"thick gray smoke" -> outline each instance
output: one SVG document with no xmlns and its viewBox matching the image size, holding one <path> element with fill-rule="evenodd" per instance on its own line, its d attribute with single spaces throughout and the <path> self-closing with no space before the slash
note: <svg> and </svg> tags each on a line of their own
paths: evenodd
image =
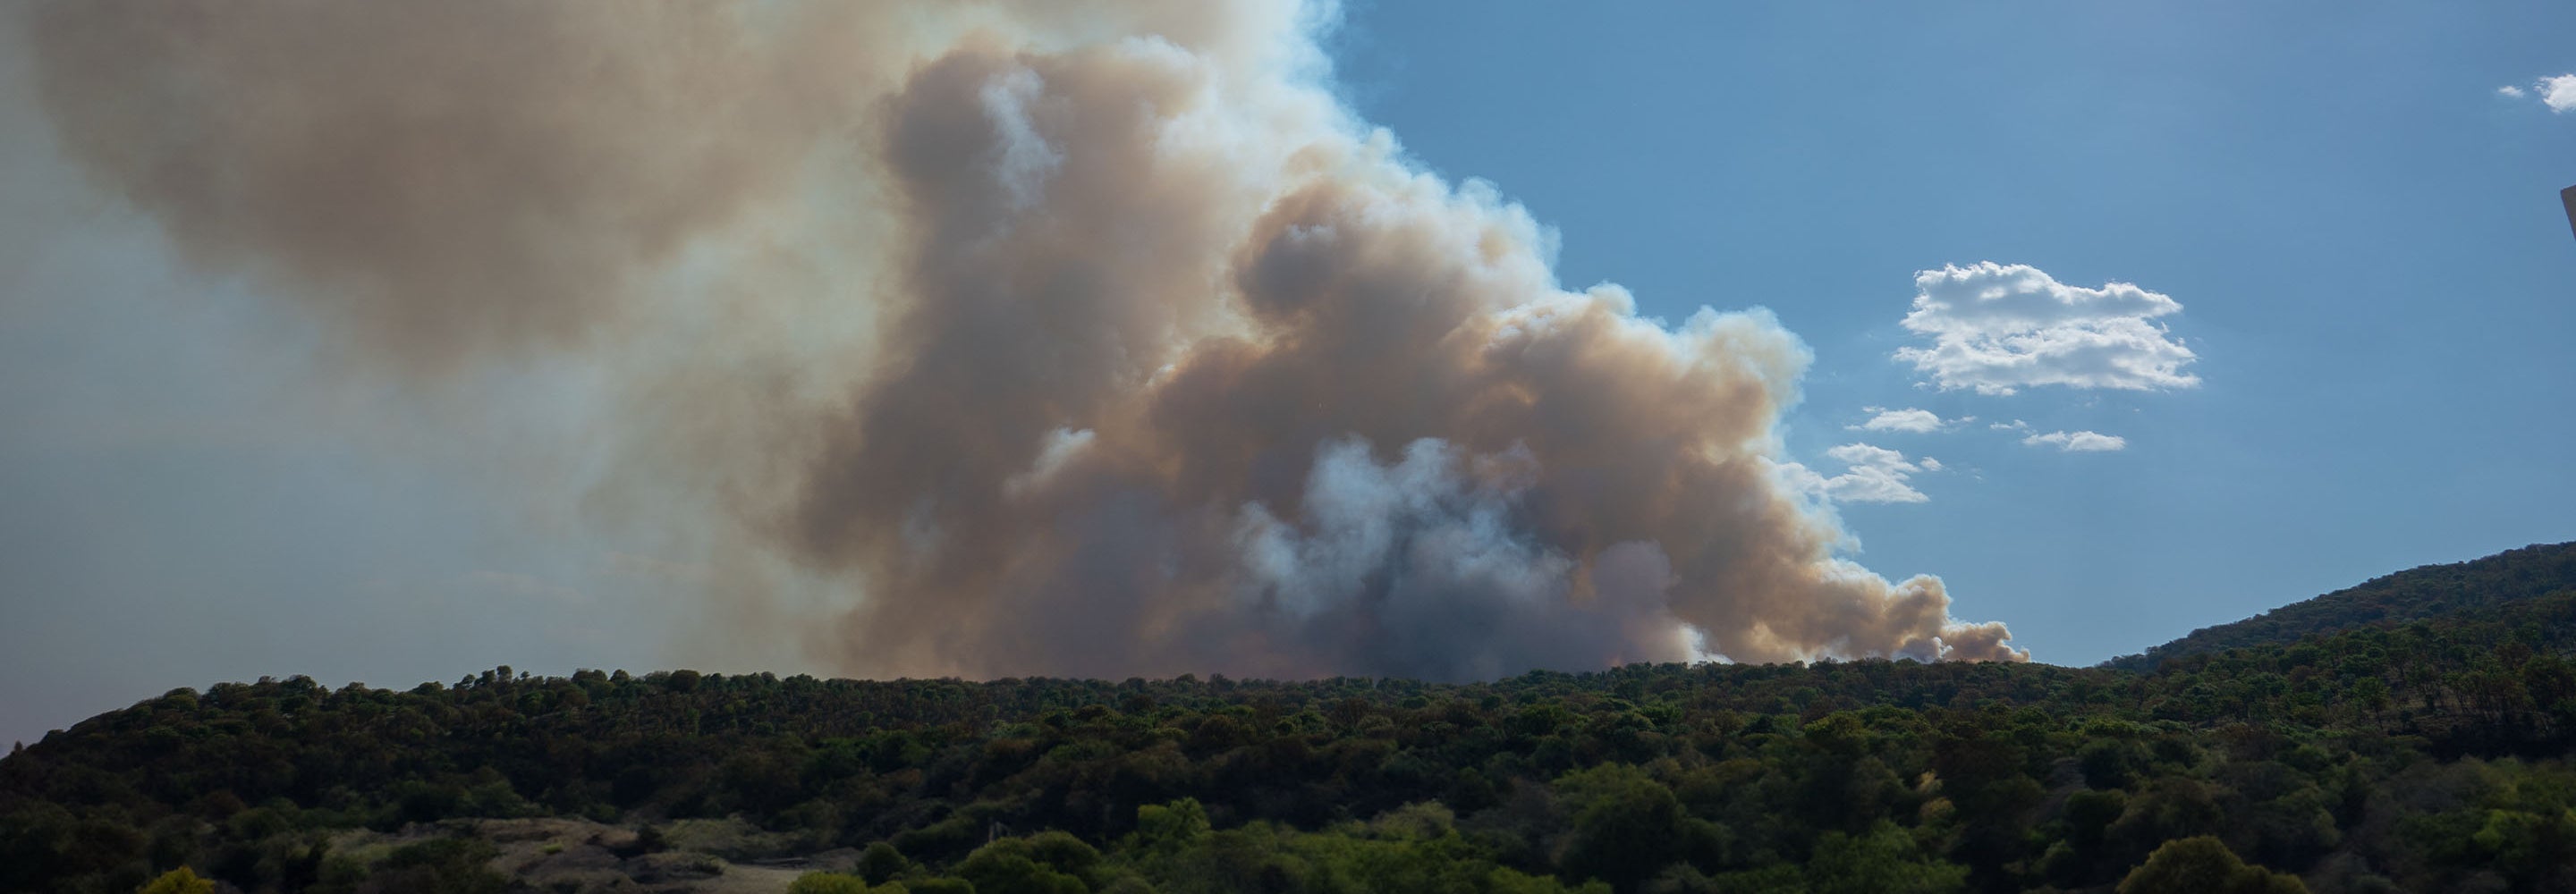
<svg viewBox="0 0 2576 894">
<path fill-rule="evenodd" d="M 1554 282 L 1547 232 L 1482 186 L 1455 187 L 1422 171 L 1335 101 L 1313 36 L 1331 12 L 1293 4 L 431 4 L 68 2 L 32 6 L 27 23 L 62 144 L 208 269 L 247 273 L 310 308 L 388 374 L 433 380 L 466 365 L 533 358 L 591 363 L 637 384 L 599 435 L 626 466 L 615 480 L 692 513 L 723 568 L 783 565 L 837 593 L 829 635 L 806 638 L 821 660 L 854 673 L 1388 675 L 1458 678 L 1720 654 L 1740 661 L 1854 655 L 2017 660 L 2002 625 L 1955 623 L 1937 578 L 1892 582 L 1835 557 L 1839 525 L 1783 483 L 1773 429 L 1808 356 L 1767 314 L 1701 312 L 1675 329 L 1641 318 L 1616 286 L 1569 293 Z"/>
</svg>

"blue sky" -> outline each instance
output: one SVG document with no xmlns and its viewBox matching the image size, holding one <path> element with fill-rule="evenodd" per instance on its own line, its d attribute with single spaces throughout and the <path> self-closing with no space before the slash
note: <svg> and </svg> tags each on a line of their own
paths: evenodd
<svg viewBox="0 0 2576 894">
<path fill-rule="evenodd" d="M 2541 79 L 2576 72 L 2576 5 L 2391 3 L 1525 4 L 1353 2 L 1328 44 L 1346 99 L 1429 170 L 1488 181 L 1558 233 L 1563 284 L 1621 283 L 1648 313 L 1678 322 L 1700 307 L 1768 307 L 1815 355 L 1784 434 L 1787 455 L 1842 487 L 1838 510 L 1872 570 L 1944 577 L 1964 620 L 2003 620 L 2040 661 L 2086 664 L 2400 568 L 2575 538 L 2576 249 L 2555 193 L 2576 180 L 2576 112 L 2553 112 Z M 291 672 L 401 687 L 504 663 L 553 674 L 579 667 L 797 669 L 669 633 L 696 620 L 685 582 L 656 570 L 645 537 L 527 508 L 521 497 L 567 475 L 504 444 L 416 438 L 391 451 L 367 438 L 411 397 L 321 378 L 315 335 L 237 278 L 197 276 L 136 212 L 84 185 L 32 106 L 22 52 L 0 55 L 0 469 L 0 739 L 23 738 L 176 686 Z M 1936 340 L 1905 326 L 1922 272 L 1989 262 L 2038 270 L 2079 297 L 2121 282 L 2180 306 L 2132 321 L 2191 355 L 2162 376 L 1985 389 L 1898 358 Z M 523 423 L 530 440 L 577 437 L 566 394 L 504 392 L 476 412 Z M 1880 414 L 1913 409 L 1944 421 L 1932 431 L 1863 427 Z"/>
<path fill-rule="evenodd" d="M 2040 660 L 2086 664 L 2403 567 L 2576 538 L 2576 357 L 2576 248 L 2555 193 L 2576 181 L 2576 113 L 2552 114 L 2534 83 L 2576 68 L 2576 6 L 2554 3 L 1507 4 L 1512 15 L 1470 15 L 1449 4 L 1355 3 L 1338 42 L 1339 71 L 1356 106 L 1436 171 L 1491 180 L 1561 234 L 1560 278 L 1627 285 L 1647 312 L 1677 319 L 1698 306 L 1767 306 L 1817 354 L 1787 436 L 1793 453 L 1831 472 L 1825 450 L 1858 441 L 1940 460 L 1946 469 L 1909 478 L 1926 502 L 1842 505 L 1872 569 L 1941 574 L 1967 617 L 2003 619 Z M 2070 287 L 2126 282 L 2169 296 L 2184 309 L 2155 319 L 2193 353 L 2198 386 L 2141 391 L 2040 386 L 2006 397 L 1935 388 L 1895 351 L 1930 343 L 1903 328 L 1918 271 L 1987 261 L 2034 266 Z M 2094 431 L 2126 439 L 2119 452 L 2064 452 L 1988 426 L 2020 419 L 2038 431 Z M 1875 406 L 1978 420 L 1937 434 L 1853 430 Z"/>
</svg>

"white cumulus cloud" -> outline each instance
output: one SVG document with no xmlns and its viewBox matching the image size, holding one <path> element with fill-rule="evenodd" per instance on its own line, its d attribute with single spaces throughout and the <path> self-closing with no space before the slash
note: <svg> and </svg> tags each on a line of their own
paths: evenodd
<svg viewBox="0 0 2576 894">
<path fill-rule="evenodd" d="M 2054 446 L 2065 452 L 2103 452 L 2124 450 L 2126 444 L 2125 439 L 2119 436 L 2103 434 L 2087 430 L 2073 432 L 2059 431 L 2033 434 L 2022 439 L 2024 444 L 2034 446 Z"/>
<path fill-rule="evenodd" d="M 1936 414 L 1925 410 L 1910 408 L 1895 410 L 1886 410 L 1879 408 L 1863 408 L 1875 412 L 1874 416 L 1860 425 L 1850 427 L 1863 430 L 1925 433 L 1937 431 L 1947 424 Z"/>
<path fill-rule="evenodd" d="M 2504 97 L 2518 99 L 2526 96 L 2526 92 L 2518 86 L 2512 85 L 2505 85 L 2497 89 L 2497 93 Z"/>
<path fill-rule="evenodd" d="M 1919 463 L 1907 460 L 1902 452 L 1861 443 L 1836 446 L 1826 451 L 1826 457 L 1846 465 L 1845 473 L 1826 477 L 1798 463 L 1783 463 L 1777 469 L 1790 486 L 1817 497 L 1840 503 L 1919 503 L 1928 501 L 1929 497 L 1910 485 L 1909 480 L 1914 473 L 1940 470 L 1942 464 L 1927 457 Z"/>
<path fill-rule="evenodd" d="M 2171 297 L 2117 281 L 2096 289 L 2065 285 L 2034 266 L 1984 263 L 1917 272 L 1918 294 L 1902 326 L 1934 340 L 1933 346 L 1900 348 L 1894 356 L 1928 375 L 1940 389 L 1972 388 L 1982 394 L 2012 394 L 2020 387 L 2045 385 L 2142 390 L 2197 387 L 2200 378 L 2180 370 L 2197 356 L 2152 319 L 2180 312 L 2183 307 Z"/>
<path fill-rule="evenodd" d="M 2541 79 L 2536 85 L 2541 101 L 2554 112 L 2564 113 L 2576 109 L 2576 72 Z"/>
</svg>

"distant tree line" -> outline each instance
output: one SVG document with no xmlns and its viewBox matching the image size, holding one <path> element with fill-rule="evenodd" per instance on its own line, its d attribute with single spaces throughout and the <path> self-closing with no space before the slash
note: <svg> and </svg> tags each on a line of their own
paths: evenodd
<svg viewBox="0 0 2576 894">
<path fill-rule="evenodd" d="M 1486 684 L 1437 685 L 1397 679 L 866 681 L 678 672 L 535 678 L 506 667 L 409 691 L 323 686 L 301 677 L 180 690 L 85 722 L 0 760 L 0 891 L 128 893 L 179 869 L 249 891 L 501 891 L 513 883 L 484 869 L 488 844 L 446 837 L 367 857 L 332 850 L 331 833 L 475 817 L 575 817 L 648 826 L 693 817 L 741 817 L 805 852 L 864 847 L 859 872 L 808 876 L 800 891 L 1013 892 L 1383 891 L 1836 892 L 2576 890 L 2576 588 L 2168 661 L 2151 671 L 1994 664 L 1635 665 L 1591 674 L 1536 672 Z"/>
</svg>

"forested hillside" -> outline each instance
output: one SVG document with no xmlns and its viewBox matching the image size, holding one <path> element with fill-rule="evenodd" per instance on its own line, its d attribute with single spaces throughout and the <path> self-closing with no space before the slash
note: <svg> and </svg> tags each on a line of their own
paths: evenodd
<svg viewBox="0 0 2576 894">
<path fill-rule="evenodd" d="M 2246 891 L 2571 890 L 2576 860 L 2576 593 L 2563 592 L 2425 620 L 2179 659 L 2150 674 L 2037 665 L 1858 662 L 1776 666 L 1634 666 L 1593 674 L 1535 673 L 1487 684 L 1429 685 L 1401 680 L 855 681 L 667 672 L 535 678 L 503 669 L 410 690 L 322 687 L 302 677 L 179 691 L 80 724 L 0 760 L 0 891 L 127 891 L 180 866 L 250 891 L 466 891 L 607 889 L 545 868 L 584 855 L 628 890 L 735 889 L 764 859 L 823 856 L 800 891 L 1101 891 L 2148 891 L 2194 872 L 2236 873 Z"/>
<path fill-rule="evenodd" d="M 2248 619 L 2206 628 L 2138 654 L 2114 658 L 2104 665 L 2143 673 L 2167 659 L 2257 645 L 2287 643 L 2311 635 L 2331 633 L 2376 624 L 2401 623 L 2576 589 L 2576 543 L 2529 546 L 2466 562 L 2423 566 L 2376 578 L 2359 585 L 2283 606 Z"/>
</svg>

